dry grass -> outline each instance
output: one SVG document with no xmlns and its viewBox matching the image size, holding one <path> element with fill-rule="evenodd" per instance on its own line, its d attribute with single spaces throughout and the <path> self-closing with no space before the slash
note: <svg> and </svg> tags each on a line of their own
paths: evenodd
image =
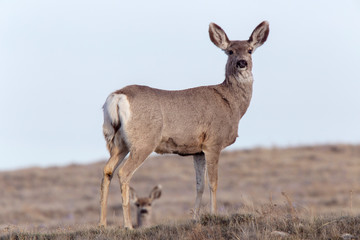
<svg viewBox="0 0 360 240">
<path fill-rule="evenodd" d="M 139 194 L 147 194 L 152 187 L 159 183 L 163 185 L 163 195 L 154 206 L 154 224 L 158 225 L 146 230 L 126 231 L 116 226 L 122 225 L 121 201 L 117 177 L 114 178 L 110 189 L 108 218 L 109 228 L 105 230 L 95 229 L 98 220 L 99 208 L 99 191 L 104 161 L 88 165 L 73 165 L 65 167 L 35 168 L 0 173 L 0 187 L 2 191 L 0 199 L 0 234 L 6 239 L 10 237 L 17 239 L 128 239 L 166 239 L 171 238 L 180 239 L 277 239 L 281 237 L 276 231 L 291 234 L 283 237 L 285 239 L 342 239 L 341 235 L 347 233 L 359 237 L 360 220 L 357 216 L 360 212 L 360 146 L 348 145 L 328 145 L 320 146 L 279 149 L 280 148 L 246 150 L 223 153 L 220 160 L 218 200 L 220 216 L 205 215 L 208 208 L 208 194 L 204 195 L 204 214 L 200 223 L 195 224 L 189 221 L 195 197 L 195 176 L 191 157 L 181 157 L 168 155 L 151 157 L 136 173 L 131 184 L 138 190 Z"/>
<path fill-rule="evenodd" d="M 178 222 L 170 224 L 161 224 L 145 229 L 128 230 L 116 227 L 112 227 L 104 229 L 93 227 L 61 228 L 43 233 L 34 230 L 26 232 L 20 231 L 10 231 L 0 237 L 0 240 L 5 239 L 37 239 L 41 240 L 54 239 L 131 239 L 135 240 L 140 239 L 179 239 L 200 240 L 215 239 L 219 240 L 226 239 L 291 239 L 295 240 L 306 239 L 320 240 L 337 239 L 359 239 L 360 233 L 360 217 L 341 216 L 316 217 L 282 214 L 283 211 L 267 206 L 262 206 L 262 210 L 256 212 L 252 214 L 244 214 L 238 213 L 225 216 L 223 215 L 202 215 L 199 222 L 187 221 Z M 265 212 L 262 211 L 266 208 Z"/>
</svg>

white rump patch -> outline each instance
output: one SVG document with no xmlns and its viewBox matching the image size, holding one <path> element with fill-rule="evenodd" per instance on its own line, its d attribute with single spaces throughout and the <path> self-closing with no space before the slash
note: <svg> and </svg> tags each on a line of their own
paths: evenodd
<svg viewBox="0 0 360 240">
<path fill-rule="evenodd" d="M 126 95 L 122 94 L 111 94 L 107 99 L 105 104 L 104 107 L 105 120 L 109 120 L 112 124 L 117 125 L 119 124 L 119 121 L 121 121 L 121 124 L 126 124 L 130 118 L 131 114 L 129 101 L 128 100 Z"/>
<path fill-rule="evenodd" d="M 129 120 L 131 116 L 130 105 L 126 95 L 122 94 L 119 94 L 118 97 L 119 101 L 118 99 L 119 114 L 120 120 L 122 124 L 126 125 L 126 124 Z"/>
<path fill-rule="evenodd" d="M 114 126 L 121 124 L 120 130 L 121 130 L 124 139 L 125 141 L 125 132 L 124 128 L 129 120 L 131 116 L 130 105 L 126 95 L 122 94 L 116 94 L 112 93 L 107 99 L 104 105 L 104 119 L 103 130 L 105 137 L 108 141 L 112 141 L 115 135 Z"/>
</svg>

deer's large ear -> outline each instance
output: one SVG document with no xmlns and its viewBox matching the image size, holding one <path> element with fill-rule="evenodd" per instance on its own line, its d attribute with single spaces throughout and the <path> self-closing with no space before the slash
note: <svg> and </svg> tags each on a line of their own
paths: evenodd
<svg viewBox="0 0 360 240">
<path fill-rule="evenodd" d="M 216 24 L 214 23 L 210 23 L 209 28 L 209 33 L 211 41 L 218 47 L 223 50 L 226 50 L 230 42 L 226 34 L 223 29 Z"/>
<path fill-rule="evenodd" d="M 131 187 L 130 186 L 129 193 L 130 196 L 129 197 L 131 202 L 135 204 L 137 202 L 138 198 L 135 190 Z"/>
<path fill-rule="evenodd" d="M 254 30 L 251 35 L 248 41 L 253 48 L 253 51 L 258 47 L 260 46 L 266 41 L 269 34 L 269 23 L 266 21 L 264 21 L 258 25 Z"/>
<path fill-rule="evenodd" d="M 154 187 L 151 192 L 149 196 L 150 199 L 151 197 L 151 200 L 157 199 L 161 197 L 162 189 L 161 185 L 158 185 Z"/>
</svg>

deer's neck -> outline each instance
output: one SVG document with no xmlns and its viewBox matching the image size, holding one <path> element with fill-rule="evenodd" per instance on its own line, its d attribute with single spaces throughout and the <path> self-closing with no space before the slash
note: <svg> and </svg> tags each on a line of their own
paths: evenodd
<svg viewBox="0 0 360 240">
<path fill-rule="evenodd" d="M 226 78 L 224 82 L 228 83 L 229 84 L 239 84 L 241 85 L 249 83 L 252 85 L 253 81 L 253 76 L 251 70 L 245 70 L 247 71 L 242 71 L 234 73 L 230 73 L 226 72 Z"/>
<path fill-rule="evenodd" d="M 226 91 L 233 100 L 232 103 L 234 107 L 234 109 L 238 109 L 238 113 L 239 119 L 244 115 L 248 108 L 252 97 L 253 81 L 253 77 L 251 72 L 249 71 L 245 71 L 240 74 L 227 76 L 223 83 L 221 84 L 222 88 Z"/>
</svg>

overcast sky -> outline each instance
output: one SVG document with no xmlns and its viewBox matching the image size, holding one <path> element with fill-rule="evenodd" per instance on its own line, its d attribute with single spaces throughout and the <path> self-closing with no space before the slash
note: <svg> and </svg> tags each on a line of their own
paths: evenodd
<svg viewBox="0 0 360 240">
<path fill-rule="evenodd" d="M 0 1 L 0 170 L 20 168 L 31 166 L 48 166 L 91 162 L 108 157 L 102 133 L 102 106 L 109 93 L 130 84 L 142 84 L 164 89 L 181 89 L 203 85 L 217 84 L 223 81 L 226 55 L 209 41 L 208 26 L 211 21 L 221 26 L 232 40 L 247 40 L 253 29 L 263 20 L 270 21 L 270 34 L 267 42 L 254 53 L 253 59 L 254 89 L 253 98 L 248 111 L 240 122 L 238 139 L 230 149 L 334 143 L 360 143 L 360 2 L 356 0 L 332 1 L 328 0 L 274 1 L 189 1 L 107 1 L 71 0 L 53 1 L 45 0 L 20 1 Z"/>
</svg>

